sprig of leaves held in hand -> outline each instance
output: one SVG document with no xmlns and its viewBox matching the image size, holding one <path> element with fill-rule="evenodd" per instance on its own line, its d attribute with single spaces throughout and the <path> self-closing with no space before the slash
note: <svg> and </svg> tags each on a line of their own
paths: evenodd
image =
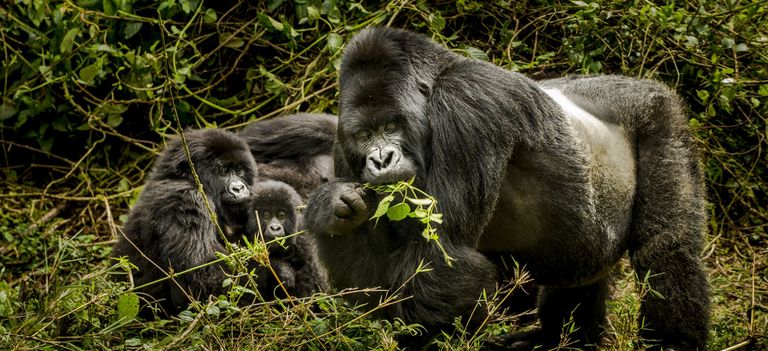
<svg viewBox="0 0 768 351">
<path fill-rule="evenodd" d="M 400 221 L 406 218 L 414 218 L 420 221 L 424 226 L 421 234 L 428 241 L 434 241 L 443 254 L 444 260 L 447 265 L 452 267 L 453 258 L 449 256 L 439 239 L 437 229 L 432 224 L 441 224 L 443 220 L 443 215 L 437 211 L 437 200 L 426 192 L 413 186 L 414 177 L 407 181 L 401 181 L 392 184 L 380 185 L 365 184 L 364 188 L 373 190 L 379 193 L 388 195 L 381 199 L 374 214 L 369 220 L 378 220 L 385 215 L 390 221 Z M 400 203 L 391 204 L 396 199 L 402 199 Z"/>
</svg>

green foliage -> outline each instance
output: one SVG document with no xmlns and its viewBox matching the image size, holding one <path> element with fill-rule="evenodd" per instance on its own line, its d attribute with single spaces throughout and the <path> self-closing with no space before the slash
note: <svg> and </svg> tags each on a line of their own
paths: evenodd
<svg viewBox="0 0 768 351">
<path fill-rule="evenodd" d="M 365 188 L 373 190 L 381 194 L 387 194 L 379 202 L 371 220 L 376 220 L 377 224 L 380 218 L 386 214 L 387 218 L 392 221 L 400 221 L 406 218 L 414 218 L 423 224 L 424 228 L 421 233 L 422 237 L 428 241 L 433 241 L 438 247 L 442 253 L 444 261 L 448 266 L 452 266 L 454 259 L 450 257 L 441 243 L 438 234 L 438 230 L 435 226 L 442 223 L 442 214 L 437 211 L 437 200 L 432 196 L 414 186 L 413 187 L 413 178 L 408 181 L 400 181 L 394 184 L 378 185 L 365 184 Z M 398 198 L 400 202 L 393 205 L 391 203 Z M 411 209 L 409 202 L 416 207 Z"/>
</svg>

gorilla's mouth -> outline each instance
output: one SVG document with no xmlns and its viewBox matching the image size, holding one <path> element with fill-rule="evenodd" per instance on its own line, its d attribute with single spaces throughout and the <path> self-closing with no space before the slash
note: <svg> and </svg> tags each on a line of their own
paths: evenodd
<svg viewBox="0 0 768 351">
<path fill-rule="evenodd" d="M 409 179 L 416 175 L 415 166 L 410 157 L 406 155 L 398 145 L 385 145 L 385 146 L 372 148 L 366 157 L 365 164 L 362 174 L 362 181 L 376 185 L 388 184 Z"/>
<path fill-rule="evenodd" d="M 247 201 L 251 196 L 250 191 L 242 191 L 234 193 L 224 190 L 221 195 L 221 200 L 224 204 L 233 205 L 241 204 Z"/>
<path fill-rule="evenodd" d="M 365 168 L 362 175 L 362 181 L 375 185 L 391 184 L 400 181 L 406 181 L 412 178 L 416 175 L 412 167 L 406 167 L 402 164 L 389 169 L 385 172 L 372 172 L 369 168 Z"/>
</svg>

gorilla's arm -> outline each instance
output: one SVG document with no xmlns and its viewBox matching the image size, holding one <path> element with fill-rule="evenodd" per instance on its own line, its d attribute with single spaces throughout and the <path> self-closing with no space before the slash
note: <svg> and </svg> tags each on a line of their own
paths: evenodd
<svg viewBox="0 0 768 351">
<path fill-rule="evenodd" d="M 329 154 L 336 136 L 337 118 L 332 115 L 316 113 L 301 113 L 297 114 L 273 118 L 261 121 L 254 122 L 240 132 L 240 136 L 246 140 L 257 162 L 270 162 L 276 159 L 284 159 L 293 160 L 313 157 L 320 154 Z"/>
<path fill-rule="evenodd" d="M 423 239 L 420 233 L 423 228 L 407 219 L 401 222 L 369 221 L 372 209 L 376 207 L 375 196 L 362 190 L 357 182 L 333 182 L 321 186 L 311 197 L 305 211 L 305 218 L 309 231 L 317 236 L 320 259 L 328 269 L 329 279 L 338 287 L 392 287 L 391 292 L 412 298 L 376 312 L 379 316 L 405 318 L 428 327 L 440 326 L 450 324 L 456 316 L 464 316 L 463 323 L 475 326 L 485 318 L 485 308 L 479 305 L 477 300 L 482 289 L 492 290 L 495 273 L 493 266 L 485 257 L 472 248 L 454 244 L 450 238 L 443 236 L 443 244 L 447 252 L 455 261 L 452 268 L 443 261 L 443 255 L 436 245 Z M 371 294 L 365 297 L 359 296 L 353 297 L 375 307 L 383 296 Z M 421 265 L 429 270 L 417 273 Z"/>
<path fill-rule="evenodd" d="M 259 164 L 259 173 L 262 178 L 279 180 L 287 183 L 292 186 L 305 198 L 319 185 L 328 181 L 334 179 L 333 162 L 331 154 L 335 137 L 337 125 L 337 118 L 332 115 L 316 113 L 302 113 L 292 115 L 277 117 L 252 123 L 238 134 L 246 140 L 255 159 Z"/>
<path fill-rule="evenodd" d="M 217 259 L 216 252 L 227 252 L 218 239 L 217 232 L 199 192 L 185 182 L 167 181 L 152 183 L 150 189 L 146 189 L 144 195 L 156 198 L 152 203 L 153 208 L 143 212 L 153 217 L 150 221 L 160 239 L 149 245 L 156 245 L 158 252 L 156 264 L 169 272 L 178 273 L 204 264 Z M 206 297 L 210 294 L 217 294 L 221 289 L 221 283 L 225 277 L 222 264 L 212 264 L 172 278 L 179 284 L 170 283 L 170 299 L 175 308 L 184 308 L 189 302 L 187 294 L 194 298 Z"/>
</svg>

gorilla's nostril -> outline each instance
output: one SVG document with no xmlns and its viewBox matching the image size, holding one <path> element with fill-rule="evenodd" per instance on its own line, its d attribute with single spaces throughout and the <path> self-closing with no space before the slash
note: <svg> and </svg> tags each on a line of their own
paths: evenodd
<svg viewBox="0 0 768 351">
<path fill-rule="evenodd" d="M 241 182 L 237 182 L 230 184 L 229 189 L 230 193 L 235 194 L 239 194 L 245 192 L 246 188 L 245 184 Z"/>
<path fill-rule="evenodd" d="M 395 151 L 390 149 L 391 150 L 387 150 L 383 151 L 384 153 L 383 157 L 382 168 L 386 168 L 392 161 L 394 157 Z"/>
<path fill-rule="evenodd" d="M 384 171 L 388 169 L 390 165 L 397 163 L 399 158 L 399 154 L 395 148 L 390 146 L 386 146 L 382 148 L 377 148 L 369 155 L 368 160 L 368 167 L 376 171 Z"/>
<path fill-rule="evenodd" d="M 381 170 L 386 165 L 383 165 L 379 158 L 375 156 L 369 156 L 368 160 L 371 165 L 377 170 Z"/>
</svg>

